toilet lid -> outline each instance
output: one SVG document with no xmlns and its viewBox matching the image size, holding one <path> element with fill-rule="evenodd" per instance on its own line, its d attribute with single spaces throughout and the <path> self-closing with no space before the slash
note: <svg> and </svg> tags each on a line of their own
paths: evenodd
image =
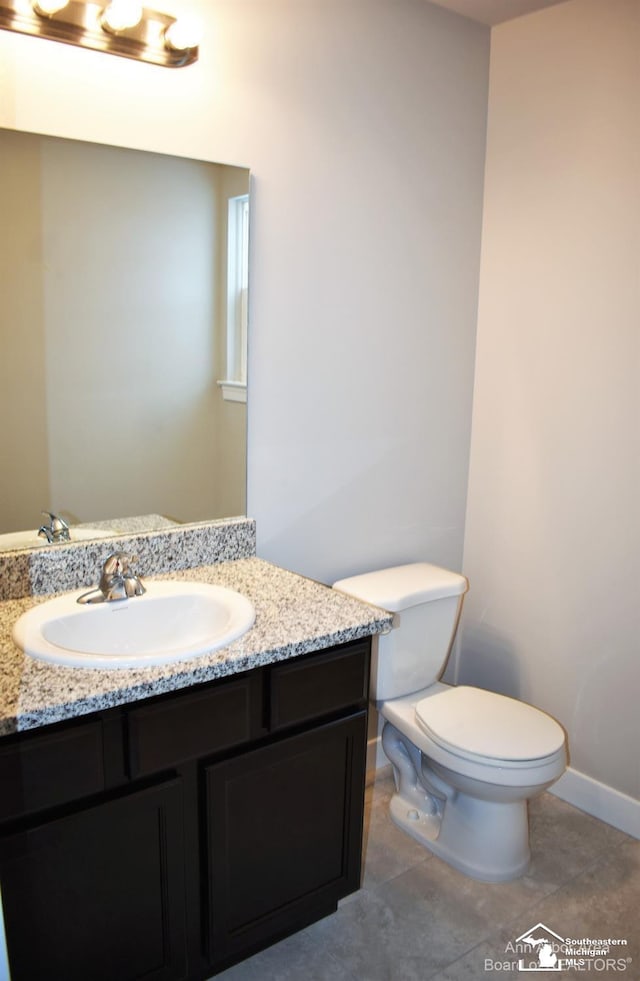
<svg viewBox="0 0 640 981">
<path fill-rule="evenodd" d="M 457 755 L 466 755 L 513 762 L 537 760 L 554 754 L 564 745 L 565 735 L 561 726 L 543 711 L 510 697 L 468 686 L 457 686 L 437 693 L 418 702 L 415 711 L 417 724 L 434 742 Z"/>
</svg>

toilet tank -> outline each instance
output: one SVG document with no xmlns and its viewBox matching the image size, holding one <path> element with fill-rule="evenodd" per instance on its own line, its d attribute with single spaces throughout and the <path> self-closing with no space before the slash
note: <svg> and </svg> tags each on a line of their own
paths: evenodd
<svg viewBox="0 0 640 981">
<path fill-rule="evenodd" d="M 377 638 L 377 653 L 374 646 L 371 677 L 371 695 L 377 701 L 399 697 L 428 687 L 436 682 L 444 669 L 455 633 L 464 594 L 469 586 L 464 576 L 427 563 L 413 563 L 343 579 L 333 584 L 334 588 L 393 613 L 393 626 L 390 632 Z"/>
</svg>

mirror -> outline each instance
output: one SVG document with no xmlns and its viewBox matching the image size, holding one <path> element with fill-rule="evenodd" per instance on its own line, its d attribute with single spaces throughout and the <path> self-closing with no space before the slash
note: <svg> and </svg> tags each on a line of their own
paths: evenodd
<svg viewBox="0 0 640 981">
<path fill-rule="evenodd" d="M 246 338 L 249 172 L 244 168 L 0 129 L 0 296 L 0 457 L 0 547 L 46 546 L 37 535 L 42 508 L 60 515 L 72 526 L 72 540 L 165 526 L 172 522 L 193 522 L 244 514 L 246 489 Z M 146 516 L 132 526 L 129 516 Z"/>
</svg>

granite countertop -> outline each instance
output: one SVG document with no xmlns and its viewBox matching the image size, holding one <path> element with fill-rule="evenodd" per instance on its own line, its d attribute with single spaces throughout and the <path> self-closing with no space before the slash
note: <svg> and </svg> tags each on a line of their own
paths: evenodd
<svg viewBox="0 0 640 981">
<path fill-rule="evenodd" d="M 12 627 L 19 615 L 48 597 L 34 596 L 0 602 L 0 736 L 41 726 L 186 687 L 381 632 L 391 625 L 390 614 L 257 558 L 250 557 L 187 569 L 156 577 L 208 582 L 233 588 L 249 597 L 256 607 L 256 621 L 251 630 L 228 646 L 199 657 L 153 668 L 104 670 L 63 667 L 36 660 L 24 654 L 12 641 Z M 152 586 L 153 578 L 145 577 L 146 587 Z"/>
</svg>

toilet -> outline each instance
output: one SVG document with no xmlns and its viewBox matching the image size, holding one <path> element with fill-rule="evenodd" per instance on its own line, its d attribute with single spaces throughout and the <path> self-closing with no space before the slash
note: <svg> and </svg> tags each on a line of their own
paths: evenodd
<svg viewBox="0 0 640 981">
<path fill-rule="evenodd" d="M 412 563 L 336 581 L 333 588 L 394 613 L 392 630 L 378 638 L 372 661 L 371 694 L 383 719 L 382 746 L 393 767 L 396 789 L 390 803 L 391 818 L 398 826 L 452 866 L 473 878 L 493 882 L 506 881 L 522 875 L 530 861 L 527 801 L 553 784 L 564 772 L 567 762 L 565 733 L 560 724 L 544 712 L 519 700 L 475 687 L 447 685 L 439 680 L 449 655 L 468 583 L 465 577 L 427 563 Z"/>
</svg>

